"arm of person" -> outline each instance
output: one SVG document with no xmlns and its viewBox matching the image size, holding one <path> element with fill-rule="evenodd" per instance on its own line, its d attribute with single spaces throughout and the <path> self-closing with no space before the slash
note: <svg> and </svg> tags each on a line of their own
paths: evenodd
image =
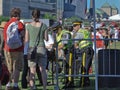
<svg viewBox="0 0 120 90">
<path fill-rule="evenodd" d="M 61 49 L 63 49 L 64 45 L 65 44 L 61 44 L 59 45 L 58 46 L 58 50 Z"/>
<path fill-rule="evenodd" d="M 48 28 L 46 24 L 42 24 L 44 25 L 43 29 L 45 29 L 44 34 L 44 40 L 48 41 Z"/>
<path fill-rule="evenodd" d="M 47 42 L 48 40 L 48 30 L 46 28 L 44 35 L 44 38 Z"/>
<path fill-rule="evenodd" d="M 74 46 L 75 48 L 79 48 L 79 44 L 76 42 L 75 41 Z"/>
<path fill-rule="evenodd" d="M 24 55 L 28 55 L 28 58 L 30 58 L 29 49 L 29 32 L 26 28 L 25 32 L 25 36 L 24 45 Z"/>
<path fill-rule="evenodd" d="M 29 34 L 28 30 L 25 30 L 25 40 L 24 44 L 28 43 L 29 41 Z"/>
</svg>

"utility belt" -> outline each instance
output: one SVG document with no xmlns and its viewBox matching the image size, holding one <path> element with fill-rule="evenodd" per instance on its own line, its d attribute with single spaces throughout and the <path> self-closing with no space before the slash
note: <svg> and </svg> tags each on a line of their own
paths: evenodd
<svg viewBox="0 0 120 90">
<path fill-rule="evenodd" d="M 82 54 L 81 50 L 78 48 L 76 49 L 75 50 L 75 59 L 80 60 L 81 60 Z"/>
</svg>

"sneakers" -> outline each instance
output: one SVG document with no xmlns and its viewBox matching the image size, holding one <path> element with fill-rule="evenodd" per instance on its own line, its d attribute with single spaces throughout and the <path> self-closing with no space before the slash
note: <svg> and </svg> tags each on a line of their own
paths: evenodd
<svg viewBox="0 0 120 90">
<path fill-rule="evenodd" d="M 70 88 L 74 88 L 75 87 L 73 82 L 69 81 L 65 83 L 65 86 L 63 86 L 63 89 Z"/>
</svg>

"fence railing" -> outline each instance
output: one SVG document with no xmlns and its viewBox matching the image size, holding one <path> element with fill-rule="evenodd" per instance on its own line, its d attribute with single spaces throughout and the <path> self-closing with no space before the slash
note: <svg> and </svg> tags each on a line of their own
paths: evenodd
<svg viewBox="0 0 120 90">
<path fill-rule="evenodd" d="M 61 82 L 60 81 L 61 78 L 60 77 L 64 78 L 67 77 L 73 77 L 75 78 L 84 76 L 82 77 L 93 77 L 93 79 L 95 83 L 94 82 L 95 86 L 94 84 L 94 90 L 98 90 L 100 88 L 106 88 L 104 87 L 113 88 L 118 88 L 120 83 L 120 72 L 119 68 L 120 64 L 120 52 L 119 39 L 113 39 L 112 38 L 113 42 L 112 45 L 109 44 L 107 49 L 102 49 L 97 51 L 96 45 L 96 41 L 99 40 L 100 39 L 83 39 L 82 40 L 93 40 L 91 41 L 96 40 L 93 42 L 94 46 L 94 55 L 92 63 L 92 73 L 90 73 L 87 75 L 85 75 L 81 74 L 80 70 L 78 71 L 80 72 L 76 71 L 76 67 L 78 70 L 78 68 L 80 69 L 80 67 L 77 68 L 76 65 L 79 61 L 79 65 L 81 62 L 81 60 L 72 60 L 77 62 L 74 62 L 74 71 L 75 71 L 74 73 L 70 75 L 65 73 L 64 71 L 65 67 L 64 62 L 66 60 L 59 60 L 58 57 L 58 46 L 56 46 L 56 71 L 54 79 L 55 81 L 55 88 L 53 89 L 58 90 L 60 89 L 60 86 L 59 86 Z M 58 67 L 59 63 L 62 63 L 62 65 L 61 65 L 63 69 L 63 70 L 60 74 L 58 71 L 59 65 Z M 73 41 L 79 40 L 81 39 L 79 39 L 72 39 L 73 44 L 75 42 Z M 110 39 L 101 39 L 100 40 L 112 40 Z M 74 58 L 74 56 L 75 52 L 72 52 Z M 61 41 L 56 44 L 58 45 Z"/>
</svg>

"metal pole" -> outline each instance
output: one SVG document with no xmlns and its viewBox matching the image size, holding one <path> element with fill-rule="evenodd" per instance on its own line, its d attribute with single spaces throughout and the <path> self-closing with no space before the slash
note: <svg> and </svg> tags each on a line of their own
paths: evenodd
<svg viewBox="0 0 120 90">
<path fill-rule="evenodd" d="M 54 90 L 59 90 L 59 86 L 58 77 L 58 43 L 60 43 L 56 41 L 56 33 L 54 32 L 55 41 L 56 47 L 56 63 L 55 72 L 56 70 L 55 77 L 55 83 Z"/>
<path fill-rule="evenodd" d="M 93 17 L 94 29 L 94 34 L 95 38 L 94 39 L 94 43 L 95 55 L 95 90 L 98 90 L 98 67 L 97 69 L 98 65 L 97 59 L 96 54 L 97 56 L 96 51 L 96 23 L 95 10 L 95 0 L 91 1 L 93 2 L 92 6 L 93 4 Z"/>
</svg>

